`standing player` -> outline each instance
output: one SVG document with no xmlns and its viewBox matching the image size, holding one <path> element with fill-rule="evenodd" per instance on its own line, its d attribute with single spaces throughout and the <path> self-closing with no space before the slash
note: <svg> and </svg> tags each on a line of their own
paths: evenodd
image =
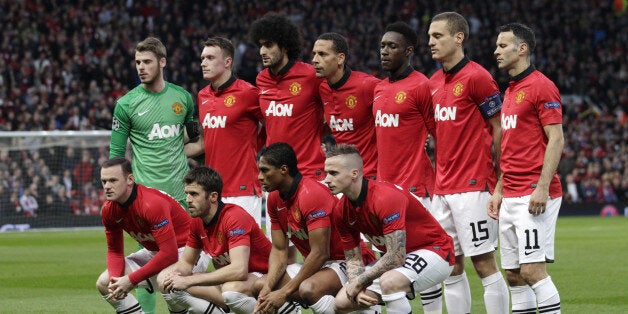
<svg viewBox="0 0 628 314">
<path fill-rule="evenodd" d="M 268 213 L 271 224 L 272 249 L 270 254 L 268 275 L 260 281 L 258 287 L 262 285 L 255 312 L 272 313 L 288 300 L 295 300 L 307 305 L 315 313 L 332 313 L 334 306 L 334 297 L 346 280 L 343 254 L 338 231 L 331 222 L 331 214 L 337 200 L 325 186 L 313 179 L 302 176 L 298 170 L 296 153 L 288 144 L 280 142 L 269 145 L 260 152 L 259 167 L 259 178 L 265 190 L 269 192 L 267 203 Z M 305 258 L 302 265 L 293 264 L 287 267 L 289 239 Z M 375 258 L 371 251 L 365 250 L 367 263 Z"/>
<path fill-rule="evenodd" d="M 198 93 L 198 110 L 203 132 L 202 140 L 185 146 L 187 156 L 195 156 L 205 152 L 205 163 L 218 171 L 225 179 L 225 185 L 222 194 L 222 202 L 236 204 L 248 211 L 261 227 L 261 186 L 257 177 L 257 170 L 256 159 L 259 124 L 263 118 L 258 103 L 258 89 L 243 80 L 236 78 L 232 71 L 234 54 L 234 47 L 230 40 L 222 37 L 212 37 L 205 41 L 201 56 L 202 77 L 211 83 Z"/>
<path fill-rule="evenodd" d="M 192 313 L 223 313 L 222 309 L 229 308 L 232 312 L 246 314 L 253 312 L 256 301 L 253 297 L 253 284 L 262 273 L 266 273 L 268 269 L 268 258 L 271 248 L 271 243 L 254 220 L 243 208 L 234 204 L 226 204 L 221 201 L 221 192 L 223 184 L 220 174 L 207 166 L 201 166 L 191 169 L 183 179 L 190 214 L 193 218 L 190 224 L 190 234 L 181 258 L 178 262 L 161 272 L 158 277 L 158 284 L 166 299 L 171 313 L 180 313 L 188 310 Z M 191 272 L 202 251 L 211 255 L 216 270 L 209 272 Z"/>
<path fill-rule="evenodd" d="M 321 143 L 322 133 L 324 124 L 323 111 L 318 92 L 318 88 L 322 80 L 318 78 L 312 65 L 297 61 L 301 52 L 301 37 L 297 26 L 284 15 L 269 13 L 252 23 L 249 35 L 252 41 L 259 46 L 263 65 L 265 69 L 259 73 L 256 79 L 256 85 L 260 89 L 259 98 L 259 104 L 265 119 L 265 124 L 267 137 L 266 145 L 278 142 L 286 142 L 297 152 L 299 170 L 304 176 L 323 181 L 323 165 L 325 158 Z"/>
<path fill-rule="evenodd" d="M 407 23 L 397 22 L 387 26 L 386 31 L 381 40 L 380 51 L 382 69 L 389 72 L 389 77 L 383 80 L 375 87 L 373 109 L 377 139 L 378 163 L 378 179 L 396 184 L 417 196 L 425 208 L 430 209 L 434 180 L 434 168 L 425 149 L 428 134 L 434 134 L 434 119 L 432 111 L 427 77 L 410 66 L 411 58 L 418 40 L 418 35 Z M 442 309 L 442 294 L 441 283 L 420 293 L 424 310 L 428 313 L 440 313 Z"/>
<path fill-rule="evenodd" d="M 135 51 L 135 63 L 141 84 L 134 88 L 118 100 L 114 110 L 110 148 L 110 157 L 125 157 L 127 141 L 129 138 L 133 149 L 133 168 L 137 182 L 166 192 L 171 195 L 184 206 L 186 206 L 183 186 L 178 184 L 189 169 L 184 149 L 184 127 L 190 139 L 198 139 L 198 128 L 193 119 L 194 105 L 190 94 L 181 87 L 165 81 L 163 72 L 166 65 L 166 48 L 158 38 L 149 37 L 137 44 Z M 155 295 L 138 290 L 138 297 L 145 313 L 155 313 Z"/>
<path fill-rule="evenodd" d="M 386 33 L 382 36 L 380 48 L 381 66 L 383 70 L 389 72 L 389 77 L 381 81 L 375 88 L 375 96 L 373 106 L 373 112 L 377 137 L 378 163 L 378 179 L 396 184 L 418 196 L 425 207 L 429 209 L 430 197 L 432 192 L 434 179 L 434 170 L 425 149 L 425 144 L 428 134 L 434 132 L 434 123 L 431 111 L 431 101 L 427 84 L 428 79 L 421 73 L 414 70 L 410 64 L 411 58 L 418 39 L 417 33 L 407 24 L 403 22 L 397 22 L 386 26 Z"/>
<path fill-rule="evenodd" d="M 326 121 L 336 142 L 356 145 L 364 159 L 364 170 L 366 178 L 375 178 L 377 174 L 377 154 L 375 126 L 372 110 L 374 86 L 381 80 L 362 72 L 352 71 L 346 63 L 349 53 L 349 49 L 346 39 L 338 33 L 326 33 L 319 36 L 313 47 L 313 57 L 312 62 L 316 71 L 316 76 L 327 81 L 320 84 L 319 91 L 323 106 Z"/>
<path fill-rule="evenodd" d="M 512 295 L 512 313 L 533 313 L 537 311 L 545 313 L 560 313 L 560 297 L 557 289 L 547 272 L 546 262 L 554 262 L 554 237 L 557 218 L 562 200 L 562 187 L 556 171 L 564 144 L 562 125 L 562 105 L 559 92 L 554 83 L 532 66 L 530 59 L 536 44 L 534 32 L 525 25 L 514 23 L 500 27 L 494 54 L 500 69 L 507 71 L 512 79 L 505 93 L 501 114 L 502 133 L 501 164 L 502 174 L 488 207 L 489 216 L 499 220 L 501 257 L 502 265 L 506 272 Z"/>
<path fill-rule="evenodd" d="M 344 194 L 333 212 L 334 223 L 340 232 L 347 262 L 347 273 L 350 280 L 336 296 L 336 311 L 342 313 L 363 309 L 385 301 L 387 313 L 408 313 L 412 311 L 408 298 L 414 299 L 415 293 L 432 287 L 446 279 L 453 269 L 454 261 L 453 241 L 413 194 L 406 190 L 387 182 L 368 180 L 364 178 L 362 160 L 356 147 L 344 144 L 340 144 L 328 152 L 325 164 L 326 180 L 333 194 Z M 360 233 L 364 235 L 385 254 L 375 263 L 365 268 L 361 258 Z"/>
<path fill-rule="evenodd" d="M 497 222 L 487 216 L 486 207 L 496 182 L 496 172 L 491 149 L 492 144 L 496 157 L 495 163 L 498 164 L 501 130 L 499 119 L 501 101 L 497 85 L 488 72 L 478 64 L 468 59 L 464 53 L 464 41 L 468 38 L 469 26 L 464 17 L 454 12 L 444 12 L 433 17 L 428 33 L 432 58 L 442 64 L 443 69 L 434 73 L 429 80 L 436 123 L 436 145 L 435 149 L 436 179 L 431 211 L 450 236 L 454 239 L 456 262 L 452 276 L 445 281 L 445 298 L 448 311 L 456 313 L 469 313 L 471 309 L 471 298 L 468 280 L 464 271 L 464 257 L 469 255 L 484 287 L 484 301 L 488 313 L 507 313 L 509 309 L 508 289 L 496 263 L 494 252 L 497 239 Z"/>
<path fill-rule="evenodd" d="M 184 246 L 189 232 L 190 218 L 183 207 L 168 195 L 158 190 L 135 183 L 131 163 L 123 157 L 116 157 L 102 163 L 101 178 L 106 198 L 102 211 L 102 218 L 107 241 L 107 269 L 99 277 L 96 284 L 98 290 L 118 313 L 143 313 L 135 297 L 128 293 L 135 287 L 142 287 L 153 290 L 156 284 L 155 277 L 163 269 L 177 261 L 178 249 Z M 124 243 L 123 230 L 145 248 L 124 257 Z"/>
</svg>

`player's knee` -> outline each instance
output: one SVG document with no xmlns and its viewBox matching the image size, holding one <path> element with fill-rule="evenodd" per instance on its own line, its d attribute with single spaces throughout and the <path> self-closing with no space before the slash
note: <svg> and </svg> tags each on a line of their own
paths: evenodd
<svg viewBox="0 0 628 314">
<path fill-rule="evenodd" d="M 103 295 L 108 293 L 109 276 L 107 271 L 101 273 L 96 282 L 96 287 Z"/>
<path fill-rule="evenodd" d="M 347 299 L 346 294 L 342 289 L 342 293 L 339 293 L 335 299 L 334 308 L 334 312 L 338 314 L 339 313 L 349 313 L 353 311 L 354 305 L 352 302 Z"/>
<path fill-rule="evenodd" d="M 531 264 L 522 264 L 520 271 L 520 276 L 525 283 L 526 284 L 531 286 L 548 276 L 546 269 L 544 264 L 538 263 L 533 263 Z"/>
<path fill-rule="evenodd" d="M 410 283 L 408 279 L 404 276 L 394 271 L 390 271 L 383 274 L 380 278 L 380 287 L 383 294 L 390 294 L 402 291 L 404 292 L 409 289 Z"/>
<path fill-rule="evenodd" d="M 166 276 L 165 271 L 163 271 L 158 274 L 156 279 L 157 283 L 158 289 L 161 293 L 166 293 L 164 285 L 165 278 Z"/>
<path fill-rule="evenodd" d="M 319 289 L 320 283 L 318 284 L 314 283 L 313 280 L 304 280 L 299 287 L 299 294 L 303 301 L 308 305 L 310 305 L 320 298 L 321 294 Z"/>
<path fill-rule="evenodd" d="M 266 281 L 265 276 L 259 278 L 253 283 L 252 287 L 254 296 L 257 297 L 259 293 L 262 289 L 264 286 Z"/>
</svg>

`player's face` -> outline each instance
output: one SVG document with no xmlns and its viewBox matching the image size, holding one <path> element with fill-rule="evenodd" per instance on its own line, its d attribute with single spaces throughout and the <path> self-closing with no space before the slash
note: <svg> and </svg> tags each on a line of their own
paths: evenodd
<svg viewBox="0 0 628 314">
<path fill-rule="evenodd" d="M 260 180 L 262 187 L 265 191 L 270 192 L 279 189 L 284 177 L 283 174 L 284 170 L 282 168 L 278 168 L 266 162 L 264 157 L 261 157 L 258 163 L 258 170 L 259 168 L 258 179 Z"/>
<path fill-rule="evenodd" d="M 519 47 L 520 45 L 516 43 L 515 37 L 512 31 L 507 32 L 502 32 L 498 35 L 496 43 L 496 48 L 494 52 L 498 67 L 503 70 L 509 70 L 514 67 L 519 60 Z"/>
<path fill-rule="evenodd" d="M 260 51 L 260 55 L 262 59 L 262 63 L 265 68 L 276 68 L 280 66 L 287 57 L 286 52 L 275 42 L 261 39 L 259 42 Z"/>
<path fill-rule="evenodd" d="M 106 199 L 113 202 L 124 203 L 128 198 L 132 190 L 133 182 L 133 174 L 129 174 L 125 176 L 120 165 L 113 166 L 101 169 L 101 179 Z"/>
<path fill-rule="evenodd" d="M 142 84 L 149 85 L 154 83 L 161 78 L 163 74 L 162 70 L 165 66 L 166 62 L 165 58 L 158 59 L 158 58 L 153 52 L 145 51 L 142 52 L 136 51 L 135 56 L 136 69 L 139 77 Z"/>
<path fill-rule="evenodd" d="M 215 81 L 219 79 L 224 73 L 228 71 L 232 61 L 230 57 L 224 58 L 223 52 L 221 48 L 217 46 L 205 46 L 202 51 L 201 56 L 201 66 L 203 78 L 208 81 Z"/>
<path fill-rule="evenodd" d="M 439 20 L 431 23 L 428 31 L 429 39 L 428 45 L 429 45 L 433 59 L 440 62 L 446 61 L 449 57 L 453 56 L 456 51 L 462 47 L 462 37 L 461 33 L 456 36 L 456 34 L 451 34 L 447 26 L 447 21 L 443 20 Z"/>
<path fill-rule="evenodd" d="M 390 31 L 384 34 L 381 40 L 380 47 L 380 54 L 382 71 L 395 72 L 407 63 L 409 57 L 412 51 L 412 47 L 407 47 L 405 40 L 402 34 Z"/>
<path fill-rule="evenodd" d="M 312 51 L 313 54 L 312 63 L 315 69 L 317 78 L 326 78 L 328 79 L 333 77 L 343 65 L 341 54 L 336 53 L 333 47 L 333 41 L 329 40 L 317 40 L 314 45 Z"/>
<path fill-rule="evenodd" d="M 351 185 L 353 178 L 352 179 L 351 169 L 347 166 L 345 161 L 342 156 L 335 156 L 326 159 L 324 167 L 325 173 L 326 173 L 325 182 L 329 187 L 331 192 L 335 195 L 339 193 L 346 193 L 347 189 Z"/>
<path fill-rule="evenodd" d="M 185 185 L 184 190 L 186 194 L 186 202 L 188 205 L 188 209 L 191 217 L 195 218 L 199 217 L 203 218 L 209 214 L 210 206 L 210 199 L 209 194 L 200 185 L 195 182 Z"/>
</svg>

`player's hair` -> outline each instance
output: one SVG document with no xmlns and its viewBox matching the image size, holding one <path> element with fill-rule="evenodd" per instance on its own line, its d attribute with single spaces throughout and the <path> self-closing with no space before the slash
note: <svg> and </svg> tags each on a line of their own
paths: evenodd
<svg viewBox="0 0 628 314">
<path fill-rule="evenodd" d="M 404 38 L 406 46 L 416 47 L 418 43 L 418 35 L 416 31 L 408 24 L 404 22 L 399 21 L 393 23 L 386 26 L 385 32 L 395 32 L 401 34 Z"/>
<path fill-rule="evenodd" d="M 338 33 L 332 32 L 328 32 L 330 33 L 325 33 L 320 35 L 317 39 L 318 40 L 327 40 L 332 41 L 332 47 L 336 53 L 340 53 L 344 54 L 347 59 L 349 55 L 349 50 L 347 41 L 343 36 Z"/>
<path fill-rule="evenodd" d="M 457 33 L 462 32 L 464 36 L 463 43 L 469 38 L 469 26 L 467 20 L 460 14 L 456 12 L 443 12 L 436 15 L 432 18 L 432 22 L 444 20 L 447 24 L 447 28 L 451 35 L 453 35 Z"/>
<path fill-rule="evenodd" d="M 223 187 L 223 182 L 220 174 L 215 170 L 205 165 L 201 165 L 191 169 L 185 176 L 182 181 L 185 185 L 189 185 L 195 183 L 201 186 L 208 195 L 213 192 L 218 192 L 218 198 L 220 201 Z"/>
<path fill-rule="evenodd" d="M 162 58 L 166 58 L 167 54 L 166 49 L 164 45 L 158 38 L 154 37 L 148 37 L 137 44 L 135 50 L 138 52 L 153 52 L 158 58 L 158 60 Z"/>
<path fill-rule="evenodd" d="M 269 12 L 261 18 L 253 22 L 250 27 L 249 36 L 250 40 L 256 45 L 260 45 L 259 40 L 268 40 L 277 43 L 280 48 L 285 48 L 287 51 L 287 55 L 290 60 L 296 60 L 300 57 L 301 51 L 301 35 L 297 26 L 284 14 Z"/>
<path fill-rule="evenodd" d="M 120 165 L 123 173 L 125 176 L 129 174 L 132 174 L 132 169 L 131 162 L 125 158 L 123 157 L 114 157 L 112 158 L 107 160 L 102 163 L 101 168 L 108 168 Z"/>
<path fill-rule="evenodd" d="M 359 151 L 355 145 L 345 144 L 339 144 L 334 146 L 326 153 L 327 157 L 328 158 L 337 156 L 342 155 L 346 155 L 357 154 L 359 157 L 360 155 Z"/>
<path fill-rule="evenodd" d="M 264 158 L 267 163 L 277 168 L 279 168 L 283 166 L 287 166 L 289 175 L 293 177 L 298 174 L 297 159 L 296 154 L 293 149 L 289 144 L 282 142 L 277 142 L 265 147 L 261 150 L 259 154 L 260 158 Z"/>
<path fill-rule="evenodd" d="M 204 47 L 208 47 L 213 46 L 219 47 L 222 51 L 225 58 L 230 56 L 233 60 L 235 49 L 233 43 L 228 39 L 224 37 L 216 36 L 215 37 L 211 37 L 209 38 L 203 43 Z"/>
<path fill-rule="evenodd" d="M 516 41 L 519 43 L 526 43 L 528 47 L 528 54 L 531 54 L 534 50 L 536 46 L 536 40 L 534 31 L 526 25 L 519 23 L 510 23 L 501 26 L 498 28 L 499 32 L 507 32 L 512 31 Z"/>
</svg>

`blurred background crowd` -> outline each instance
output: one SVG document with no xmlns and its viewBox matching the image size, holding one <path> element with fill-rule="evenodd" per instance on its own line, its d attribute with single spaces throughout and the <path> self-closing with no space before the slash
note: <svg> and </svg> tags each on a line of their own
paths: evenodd
<svg viewBox="0 0 628 314">
<path fill-rule="evenodd" d="M 181 1 L 18 0 L 0 2 L 0 131 L 69 130 L 109 130 L 115 101 L 138 83 L 134 63 L 134 44 L 150 35 L 160 37 L 168 49 L 166 79 L 185 88 L 194 96 L 207 83 L 202 80 L 199 60 L 203 40 L 210 36 L 221 35 L 230 38 L 236 46 L 236 69 L 239 77 L 252 82 L 261 68 L 257 47 L 246 38 L 249 24 L 269 11 L 284 12 L 300 26 L 304 38 L 302 60 L 310 62 L 312 44 L 318 35 L 332 30 L 348 37 L 350 47 L 349 66 L 383 78 L 379 65 L 379 42 L 386 24 L 400 20 L 408 22 L 419 32 L 419 46 L 413 59 L 414 68 L 429 76 L 440 67 L 431 58 L 427 44 L 427 30 L 431 16 L 442 11 L 457 11 L 466 17 L 470 25 L 470 37 L 466 45 L 467 54 L 491 72 L 503 90 L 509 81 L 507 75 L 498 71 L 493 56 L 497 26 L 514 21 L 526 23 L 536 31 L 537 45 L 533 63 L 556 83 L 563 96 L 564 112 L 565 149 L 559 170 L 565 191 L 564 203 L 628 203 L 628 130 L 626 118 L 628 103 L 627 22 L 624 1 L 602 0 L 553 1 L 549 0 L 507 1 L 466 1 L 462 4 L 439 0 L 404 1 L 329 0 L 277 1 L 248 0 Z M 58 146 L 42 149 L 0 150 L 0 215 L 12 214 L 33 215 L 52 213 L 97 214 L 102 200 L 97 165 L 109 155 L 106 147 L 78 149 Z"/>
</svg>

